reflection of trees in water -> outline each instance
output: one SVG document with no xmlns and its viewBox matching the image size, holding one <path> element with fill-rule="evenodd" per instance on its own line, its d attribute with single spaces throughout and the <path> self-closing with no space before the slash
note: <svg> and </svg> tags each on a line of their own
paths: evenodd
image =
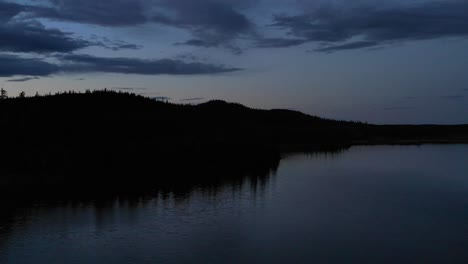
<svg viewBox="0 0 468 264">
<path fill-rule="evenodd" d="M 221 200 L 224 196 L 239 197 L 243 194 L 249 194 L 248 199 L 255 203 L 257 199 L 262 198 L 266 190 L 274 178 L 280 163 L 279 159 L 267 163 L 263 162 L 253 166 L 245 166 L 243 171 L 235 170 L 228 168 L 212 171 L 202 177 L 198 177 L 204 172 L 192 172 L 193 177 L 201 180 L 185 181 L 167 181 L 158 183 L 153 186 L 141 186 L 116 193 L 109 192 L 113 185 L 106 186 L 101 192 L 94 190 L 90 192 L 84 189 L 80 193 L 73 192 L 66 194 L 62 193 L 49 195 L 38 193 L 14 197 L 5 197 L 0 204 L 2 208 L 0 215 L 0 250 L 8 245 L 11 234 L 19 228 L 26 228 L 32 219 L 46 218 L 51 217 L 55 214 L 72 215 L 78 213 L 86 213 L 91 215 L 97 232 L 118 221 L 126 221 L 130 223 L 138 221 L 139 209 L 156 207 L 156 210 L 172 207 L 182 207 L 189 206 L 194 198 L 208 199 L 214 203 Z M 332 151 L 308 152 L 299 155 L 321 156 L 334 157 L 345 150 L 330 150 Z M 284 154 L 283 158 L 289 157 L 293 154 Z M 181 179 L 188 179 L 184 175 Z"/>
<path fill-rule="evenodd" d="M 5 248 L 8 244 L 9 238 L 9 236 L 14 230 L 13 226 L 15 225 L 15 215 L 11 210 L 11 209 L 7 207 L 3 207 L 1 212 L 0 215 L 0 263 L 6 263 L 6 256 L 4 256 L 4 252 L 6 252 L 1 249 Z"/>
<path fill-rule="evenodd" d="M 8 245 L 11 234 L 18 228 L 25 228 L 33 218 L 46 218 L 60 210 L 71 213 L 87 210 L 94 216 L 96 229 L 98 231 L 114 221 L 115 212 L 125 213 L 127 221 L 134 221 L 137 215 L 138 209 L 159 205 L 170 204 L 177 206 L 182 206 L 190 203 L 193 196 L 200 196 L 204 198 L 215 199 L 221 194 L 227 192 L 238 193 L 247 188 L 255 192 L 263 190 L 278 167 L 280 161 L 276 160 L 269 163 L 262 162 L 256 166 L 245 167 L 243 171 L 229 169 L 206 172 L 198 172 L 192 171 L 193 180 L 185 181 L 177 179 L 187 179 L 186 176 L 171 175 L 176 180 L 155 182 L 153 186 L 131 186 L 127 189 L 123 189 L 120 185 L 114 193 L 112 184 L 88 191 L 84 188 L 75 188 L 69 192 L 56 192 L 30 189 L 8 196 L 2 195 L 0 204 L 2 209 L 0 213 L 0 250 Z M 2 254 L 0 254 L 0 262 L 2 262 Z"/>
<path fill-rule="evenodd" d="M 305 156 L 313 158 L 320 157 L 326 158 L 330 158 L 332 159 L 340 155 L 349 150 L 351 146 L 343 146 L 345 147 L 325 148 L 318 148 L 314 151 L 307 149 L 303 151 L 297 151 L 297 150 L 290 152 L 285 152 L 281 155 L 283 159 L 287 158 L 290 158 L 298 156 Z"/>
</svg>

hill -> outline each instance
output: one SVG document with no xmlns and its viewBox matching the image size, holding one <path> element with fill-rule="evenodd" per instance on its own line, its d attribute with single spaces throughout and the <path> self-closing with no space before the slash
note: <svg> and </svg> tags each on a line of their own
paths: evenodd
<svg viewBox="0 0 468 264">
<path fill-rule="evenodd" d="M 266 170 L 275 169 L 283 151 L 310 151 L 318 149 L 332 149 L 345 148 L 355 144 L 379 144 L 445 142 L 468 142 L 468 125 L 450 126 L 378 126 L 354 122 L 334 121 L 287 110 L 260 110 L 222 101 L 213 101 L 198 105 L 181 105 L 162 102 L 132 94 L 107 91 L 96 91 L 85 93 L 64 93 L 55 95 L 24 98 L 13 98 L 0 100 L 1 171 L 0 186 L 85 186 L 120 185 L 173 184 L 182 182 L 197 182 L 225 176 L 229 174 L 248 173 L 254 170 Z"/>
</svg>

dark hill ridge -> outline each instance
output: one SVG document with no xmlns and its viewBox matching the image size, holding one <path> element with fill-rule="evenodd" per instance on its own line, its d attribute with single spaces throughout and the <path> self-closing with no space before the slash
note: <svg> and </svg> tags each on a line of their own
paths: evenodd
<svg viewBox="0 0 468 264">
<path fill-rule="evenodd" d="M 327 148 L 344 148 L 354 144 L 390 144 L 395 143 L 468 142 L 468 126 L 380 126 L 324 119 L 289 110 L 258 110 L 222 101 L 213 101 L 198 105 L 180 105 L 157 101 L 133 94 L 104 91 L 85 93 L 64 93 L 51 96 L 6 99 L 0 100 L 0 135 L 2 139 L 0 153 L 2 167 L 0 185 L 8 186 L 29 184 L 34 186 L 56 184 L 74 186 L 112 184 L 116 185 L 143 184 L 150 182 L 196 182 L 220 176 L 219 172 L 236 174 L 257 170 L 273 169 L 278 163 L 282 151 L 304 151 Z"/>
</svg>

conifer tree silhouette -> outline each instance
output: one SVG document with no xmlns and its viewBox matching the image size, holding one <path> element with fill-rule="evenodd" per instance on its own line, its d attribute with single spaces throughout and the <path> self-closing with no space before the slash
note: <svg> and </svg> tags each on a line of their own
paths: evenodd
<svg viewBox="0 0 468 264">
<path fill-rule="evenodd" d="M 0 91 L 0 99 L 4 99 L 8 98 L 7 93 L 7 91 L 6 90 L 2 88 Z"/>
</svg>

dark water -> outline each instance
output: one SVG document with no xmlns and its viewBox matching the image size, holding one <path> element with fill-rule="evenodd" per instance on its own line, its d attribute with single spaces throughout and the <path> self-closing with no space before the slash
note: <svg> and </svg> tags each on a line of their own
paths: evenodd
<svg viewBox="0 0 468 264">
<path fill-rule="evenodd" d="M 468 145 L 395 146 L 355 147 L 338 154 L 295 155 L 282 160 L 278 170 L 267 175 L 245 177 L 241 180 L 208 186 L 198 186 L 180 191 L 154 191 L 151 195 L 118 197 L 105 199 L 31 204 L 5 211 L 0 221 L 0 263 L 221 263 L 468 263 Z"/>
</svg>

